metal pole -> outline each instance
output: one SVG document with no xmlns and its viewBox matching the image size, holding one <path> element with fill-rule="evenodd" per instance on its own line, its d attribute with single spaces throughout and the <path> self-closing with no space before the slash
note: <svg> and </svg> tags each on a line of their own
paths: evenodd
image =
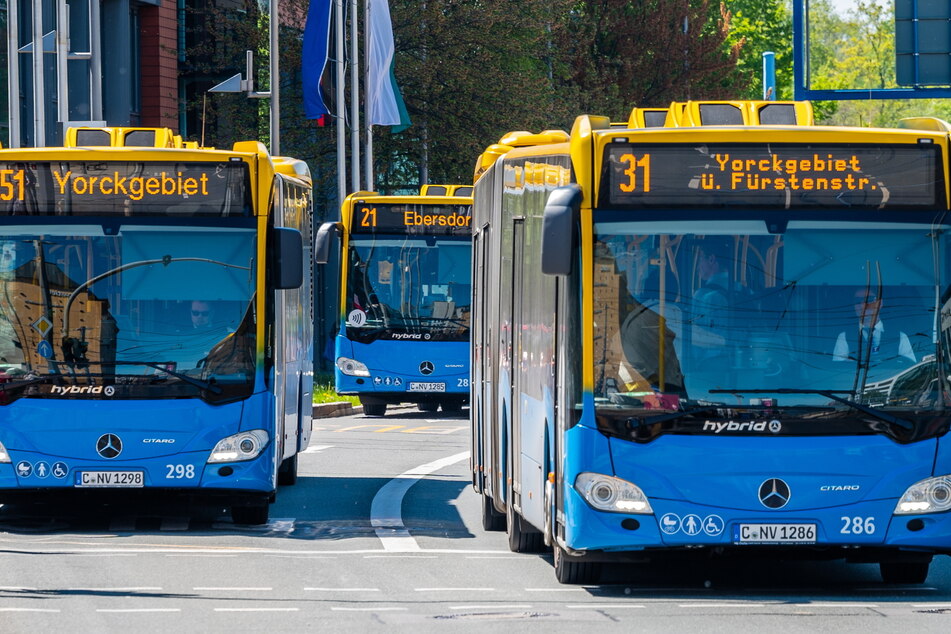
<svg viewBox="0 0 951 634">
<path fill-rule="evenodd" d="M 8 98 L 9 143 L 12 148 L 20 147 L 20 110 L 19 87 L 19 71 L 18 34 L 19 30 L 18 1 L 7 1 L 8 19 L 7 30 L 8 70 Z"/>
<path fill-rule="evenodd" d="M 368 191 L 374 191 L 373 154 L 373 132 L 371 120 L 371 105 L 369 99 L 365 99 L 366 135 L 364 160 L 365 159 L 366 186 Z M 370 43 L 369 31 L 370 27 L 371 11 L 370 0 L 365 0 L 365 14 L 364 21 L 365 27 L 364 52 L 365 65 L 367 72 L 365 79 L 365 85 L 367 88 L 367 97 L 369 95 Z"/>
<path fill-rule="evenodd" d="M 272 156 L 280 155 L 280 111 L 279 88 L 280 81 L 279 68 L 279 0 L 270 0 L 270 15 L 269 24 L 270 46 L 269 64 L 270 70 L 270 133 L 271 143 L 270 152 Z"/>
<path fill-rule="evenodd" d="M 776 86 L 775 63 L 775 54 L 772 52 L 765 52 L 762 54 L 763 62 L 763 100 L 776 100 Z"/>
<path fill-rule="evenodd" d="M 34 147 L 45 147 L 45 106 L 43 56 L 43 2 L 33 2 L 33 45 L 32 50 L 33 60 L 33 93 L 34 97 L 33 110 L 34 140 Z"/>
<path fill-rule="evenodd" d="M 104 119 L 102 98 L 101 41 L 100 30 L 101 26 L 100 9 L 100 0 L 90 0 L 89 4 L 90 28 L 90 50 L 91 54 L 90 65 L 90 101 L 92 120 L 100 121 Z"/>
<path fill-rule="evenodd" d="M 345 116 L 345 102 L 344 79 L 345 75 L 344 58 L 344 29 L 343 0 L 335 0 L 336 22 L 335 26 L 336 38 L 335 109 L 335 124 L 337 128 L 337 172 L 338 194 L 338 211 L 346 195 Z"/>
<path fill-rule="evenodd" d="M 57 87 L 58 121 L 61 125 L 69 120 L 69 100 L 67 59 L 69 38 L 69 15 L 66 0 L 57 0 L 56 11 L 55 49 Z M 65 136 L 62 141 L 65 145 Z"/>
<path fill-rule="evenodd" d="M 360 189 L 360 135 L 359 92 L 359 54 L 358 31 L 358 0 L 350 0 L 350 34 L 351 52 L 350 56 L 351 78 L 351 119 L 350 123 L 351 129 L 351 191 L 355 192 Z"/>
</svg>

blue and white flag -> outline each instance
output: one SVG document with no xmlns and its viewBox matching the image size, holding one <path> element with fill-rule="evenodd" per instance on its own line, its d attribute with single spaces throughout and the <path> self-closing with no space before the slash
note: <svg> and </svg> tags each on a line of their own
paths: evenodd
<svg viewBox="0 0 951 634">
<path fill-rule="evenodd" d="M 397 86 L 393 69 L 395 47 L 391 19 L 387 0 L 367 0 L 369 8 L 369 26 L 367 30 L 369 39 L 367 78 L 367 98 L 370 106 L 369 125 L 381 125 L 400 126 L 393 131 L 399 131 L 409 126 L 410 121 Z"/>
<path fill-rule="evenodd" d="M 309 119 L 319 119 L 329 112 L 320 83 L 328 62 L 330 37 L 331 0 L 311 0 L 305 27 L 302 52 L 302 81 L 305 117 Z"/>
</svg>

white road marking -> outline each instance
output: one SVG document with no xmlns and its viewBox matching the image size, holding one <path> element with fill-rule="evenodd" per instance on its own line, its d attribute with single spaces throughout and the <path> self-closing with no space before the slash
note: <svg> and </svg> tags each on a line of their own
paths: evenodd
<svg viewBox="0 0 951 634">
<path fill-rule="evenodd" d="M 644 605 L 626 604 L 622 604 L 569 604 L 564 607 L 571 609 L 598 609 L 602 610 L 607 609 L 643 609 L 647 607 Z"/>
<path fill-rule="evenodd" d="M 421 550 L 418 544 L 405 527 L 402 518 L 402 502 L 407 491 L 423 477 L 468 458 L 470 453 L 467 451 L 421 465 L 401 474 L 384 485 L 375 495 L 371 504 L 371 523 L 385 550 L 389 552 L 417 552 Z"/>
<path fill-rule="evenodd" d="M 467 588 L 465 587 L 434 587 L 430 588 L 415 588 L 414 590 L 418 592 L 436 592 L 453 591 L 476 592 L 494 592 L 496 588 L 474 587 Z"/>
<path fill-rule="evenodd" d="M 510 605 L 473 605 L 453 606 L 449 606 L 449 610 L 472 610 L 491 609 L 495 610 L 500 609 L 529 609 L 533 606 L 529 604 L 514 604 Z"/>
<path fill-rule="evenodd" d="M 373 611 L 404 611 L 409 609 L 405 607 L 331 607 L 331 611 L 352 611 L 356 612 Z"/>
<path fill-rule="evenodd" d="M 762 608 L 766 607 L 765 604 L 747 603 L 699 603 L 695 604 L 679 604 L 678 607 L 683 608 Z"/>
<path fill-rule="evenodd" d="M 272 591 L 273 587 L 193 587 L 194 591 L 258 591 L 264 592 L 267 591 Z"/>
<path fill-rule="evenodd" d="M 878 608 L 879 606 L 875 604 L 853 603 L 821 603 L 817 602 L 815 603 L 794 603 L 789 605 L 800 608 Z"/>
<path fill-rule="evenodd" d="M 128 612 L 181 612 L 182 608 L 124 608 L 112 610 L 102 608 L 104 609 L 97 609 L 96 612 L 115 612 L 124 614 Z"/>
<path fill-rule="evenodd" d="M 75 587 L 73 588 L 63 588 L 62 591 L 73 592 L 129 592 L 152 591 L 162 591 L 163 587 L 102 587 L 98 588 L 94 587 Z"/>
<path fill-rule="evenodd" d="M 306 449 L 299 453 L 305 454 L 309 454 L 318 453 L 326 449 L 332 448 L 334 445 L 313 445 L 315 446 L 310 446 Z"/>
<path fill-rule="evenodd" d="M 215 608 L 215 612 L 300 612 L 300 608 Z"/>
<path fill-rule="evenodd" d="M 582 587 L 576 588 L 525 588 L 524 590 L 527 592 L 587 592 L 586 588 Z"/>
<path fill-rule="evenodd" d="M 303 591 L 328 592 L 379 592 L 380 588 L 345 588 L 323 587 L 304 587 Z"/>
</svg>

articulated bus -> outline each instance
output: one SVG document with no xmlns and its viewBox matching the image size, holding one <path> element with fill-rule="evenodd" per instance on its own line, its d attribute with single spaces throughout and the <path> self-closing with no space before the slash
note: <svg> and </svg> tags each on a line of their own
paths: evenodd
<svg viewBox="0 0 951 634">
<path fill-rule="evenodd" d="M 189 499 L 229 506 L 235 524 L 265 524 L 278 485 L 295 483 L 298 452 L 307 447 L 311 429 L 313 368 L 312 190 L 308 166 L 298 160 L 270 156 L 259 141 L 237 142 L 231 150 L 199 148 L 162 128 L 76 128 L 68 130 L 66 148 L 0 149 L 0 501 L 33 501 L 47 496 L 110 501 L 125 493 Z"/>
<path fill-rule="evenodd" d="M 335 340 L 335 386 L 337 393 L 357 395 L 367 416 L 383 416 L 388 405 L 404 402 L 415 403 L 421 411 L 457 412 L 469 401 L 469 332 L 471 281 L 471 199 L 460 186 L 427 186 L 419 196 L 382 196 L 372 192 L 357 192 L 348 196 L 342 204 L 341 223 L 325 223 L 318 232 L 317 263 L 326 263 L 330 256 L 330 242 L 334 233 L 341 233 L 340 328 Z"/>
<path fill-rule="evenodd" d="M 690 102 L 671 104 L 660 127 L 582 115 L 566 132 L 516 133 L 487 148 L 477 163 L 473 213 L 472 473 L 487 530 L 506 530 L 512 551 L 553 549 L 555 574 L 562 583 L 593 582 L 604 562 L 660 561 L 680 554 L 816 557 L 877 564 L 886 583 L 924 583 L 933 555 L 951 553 L 951 368 L 951 219 L 948 215 L 949 124 L 933 119 L 905 119 L 894 129 L 815 126 L 806 102 Z"/>
</svg>

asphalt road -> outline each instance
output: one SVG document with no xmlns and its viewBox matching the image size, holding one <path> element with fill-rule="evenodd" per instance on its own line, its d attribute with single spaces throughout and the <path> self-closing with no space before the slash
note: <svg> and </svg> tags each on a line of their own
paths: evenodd
<svg viewBox="0 0 951 634">
<path fill-rule="evenodd" d="M 488 626 L 518 631 L 575 632 L 585 627 L 597 631 L 702 632 L 944 632 L 951 631 L 951 557 L 937 558 L 925 586 L 882 586 L 876 566 L 805 562 L 688 560 L 611 567 L 598 586 L 564 587 L 555 580 L 549 555 L 517 555 L 508 551 L 504 533 L 483 533 L 478 498 L 468 484 L 468 421 L 401 409 L 380 418 L 357 416 L 317 420 L 310 449 L 301 457 L 299 484 L 281 488 L 266 527 L 234 526 L 225 508 L 182 508 L 147 500 L 122 500 L 103 508 L 0 506 L 0 632 L 207 631 L 219 632 L 388 631 L 485 631 Z"/>
</svg>

